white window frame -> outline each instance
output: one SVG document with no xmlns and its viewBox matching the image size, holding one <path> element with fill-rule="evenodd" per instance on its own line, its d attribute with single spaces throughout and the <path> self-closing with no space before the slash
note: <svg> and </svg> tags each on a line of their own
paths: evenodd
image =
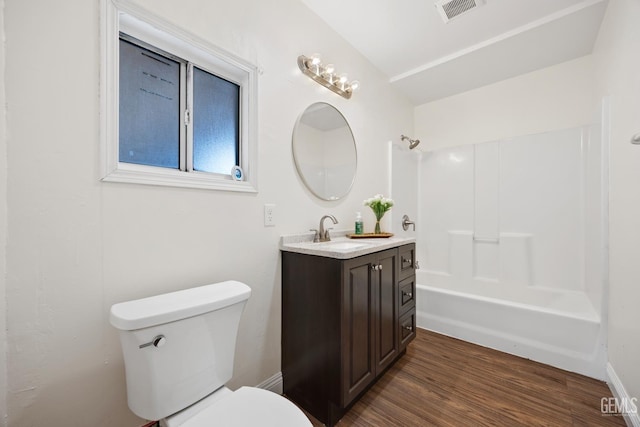
<svg viewBox="0 0 640 427">
<path fill-rule="evenodd" d="M 167 22 L 134 4 L 124 0 L 101 0 L 101 75 L 100 84 L 101 106 L 101 181 L 247 192 L 257 192 L 257 67 L 245 60 L 234 55 Z M 200 68 L 239 85 L 240 89 L 240 111 L 239 156 L 245 179 L 238 182 L 231 177 L 231 169 L 227 175 L 182 170 L 119 162 L 119 135 L 118 126 L 119 104 L 119 49 L 120 31 L 128 35 L 195 64 Z M 183 115 L 181 115 L 181 129 L 185 129 Z M 191 164 L 190 154 L 189 152 L 186 161 Z M 191 125 L 185 130 L 191 133 Z"/>
</svg>

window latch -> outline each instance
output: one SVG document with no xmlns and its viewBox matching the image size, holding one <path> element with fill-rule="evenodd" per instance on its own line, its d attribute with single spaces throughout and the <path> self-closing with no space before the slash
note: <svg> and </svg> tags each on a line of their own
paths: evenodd
<svg viewBox="0 0 640 427">
<path fill-rule="evenodd" d="M 185 110 L 184 118 L 185 124 L 186 125 L 190 125 L 191 123 L 191 115 L 190 110 Z"/>
</svg>

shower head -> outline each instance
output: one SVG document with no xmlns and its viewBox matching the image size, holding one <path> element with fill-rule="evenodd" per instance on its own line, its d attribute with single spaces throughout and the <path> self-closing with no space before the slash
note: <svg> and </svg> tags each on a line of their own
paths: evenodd
<svg viewBox="0 0 640 427">
<path fill-rule="evenodd" d="M 416 139 L 411 139 L 408 137 L 404 135 L 401 135 L 401 139 L 402 141 L 406 140 L 409 141 L 409 149 L 413 149 L 418 145 L 420 144 L 420 140 Z"/>
</svg>

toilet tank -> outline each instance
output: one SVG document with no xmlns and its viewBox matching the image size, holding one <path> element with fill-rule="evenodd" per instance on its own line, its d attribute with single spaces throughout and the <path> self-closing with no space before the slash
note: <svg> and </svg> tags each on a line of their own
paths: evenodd
<svg viewBox="0 0 640 427">
<path fill-rule="evenodd" d="M 157 420 L 179 411 L 196 402 L 224 385 L 232 377 L 236 338 L 241 314 L 251 291 L 247 285 L 236 281 L 228 281 L 116 304 L 111 307 L 110 323 L 119 330 L 125 364 L 128 404 L 135 414 L 148 420 Z"/>
</svg>

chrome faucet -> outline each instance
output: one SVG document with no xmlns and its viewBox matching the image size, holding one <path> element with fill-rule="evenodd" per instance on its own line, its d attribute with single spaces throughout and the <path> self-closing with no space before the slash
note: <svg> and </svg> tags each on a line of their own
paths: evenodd
<svg viewBox="0 0 640 427">
<path fill-rule="evenodd" d="M 331 240 L 329 232 L 329 228 L 325 230 L 324 225 L 324 219 L 328 218 L 332 220 L 333 224 L 337 224 L 338 220 L 332 215 L 324 215 L 320 220 L 319 226 L 319 230 L 311 230 L 316 232 L 314 239 L 314 242 L 326 242 Z"/>
</svg>

